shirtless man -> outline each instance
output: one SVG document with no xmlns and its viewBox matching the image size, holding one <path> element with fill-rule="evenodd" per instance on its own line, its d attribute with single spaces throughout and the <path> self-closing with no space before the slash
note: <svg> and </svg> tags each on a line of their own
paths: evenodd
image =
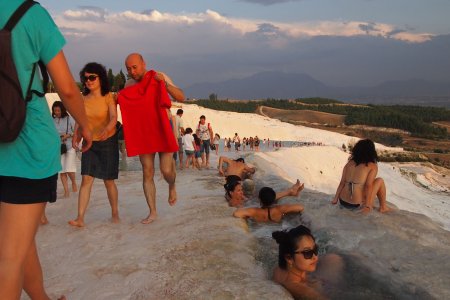
<svg viewBox="0 0 450 300">
<path fill-rule="evenodd" d="M 227 157 L 223 156 L 222 155 L 219 159 L 219 174 L 223 176 L 226 176 L 227 178 L 231 176 L 237 176 L 242 180 L 249 177 L 251 175 L 255 173 L 255 168 L 251 167 L 248 166 L 245 162 L 243 158 L 239 158 L 235 160 L 233 160 Z M 223 165 L 224 162 L 227 163 L 227 167 L 225 171 L 224 172 Z"/>
<path fill-rule="evenodd" d="M 140 222 L 144 224 L 148 224 L 152 222 L 157 218 L 156 203 L 156 190 L 154 182 L 154 165 L 155 153 L 145 154 L 139 155 L 143 171 L 143 187 L 145 196 L 149 209 L 149 215 Z M 172 153 L 161 152 L 159 153 L 160 163 L 160 170 L 165 180 L 169 185 L 169 196 L 168 201 L 171 206 L 175 205 L 177 199 L 177 195 L 175 185 L 176 173 Z M 142 56 L 137 53 L 132 53 L 127 56 L 125 63 L 128 74 L 135 82 L 139 82 L 143 78 L 147 71 L 145 62 Z M 176 86 L 174 84 L 170 78 L 164 73 L 157 71 L 154 78 L 159 81 L 164 81 L 168 92 L 171 97 L 177 101 L 184 102 L 184 94 L 182 90 Z M 126 85 L 130 85 L 129 81 Z"/>
</svg>

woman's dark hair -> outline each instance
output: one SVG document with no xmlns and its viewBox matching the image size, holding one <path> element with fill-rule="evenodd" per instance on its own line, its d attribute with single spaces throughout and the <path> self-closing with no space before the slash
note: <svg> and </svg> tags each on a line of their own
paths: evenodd
<svg viewBox="0 0 450 300">
<path fill-rule="evenodd" d="M 310 236 L 315 242 L 315 239 L 310 230 L 306 227 L 302 225 L 298 225 L 300 226 L 293 228 L 288 231 L 277 231 L 272 233 L 272 236 L 276 241 L 279 245 L 279 251 L 278 264 L 280 268 L 285 269 L 287 268 L 286 256 L 294 257 L 295 253 L 297 250 L 297 245 L 300 240 L 305 236 Z"/>
<path fill-rule="evenodd" d="M 192 133 L 193 132 L 192 128 L 188 127 L 187 129 L 186 127 L 185 133 L 188 134 Z"/>
<path fill-rule="evenodd" d="M 366 166 L 369 162 L 377 163 L 378 159 L 377 152 L 376 152 L 374 143 L 369 139 L 362 139 L 364 140 L 359 140 L 354 146 L 352 149 L 352 153 L 349 159 L 350 160 L 352 160 L 358 165 L 365 162 Z"/>
<path fill-rule="evenodd" d="M 193 134 L 194 141 L 196 145 L 200 146 L 201 145 L 201 141 L 199 137 L 198 138 L 197 134 Z"/>
<path fill-rule="evenodd" d="M 56 117 L 54 113 L 54 108 L 59 107 L 61 111 L 61 118 L 67 117 L 68 115 L 67 110 L 65 108 L 64 103 L 63 105 L 62 101 L 55 101 L 52 106 L 52 117 L 54 118 Z"/>
<path fill-rule="evenodd" d="M 85 96 L 89 94 L 90 90 L 86 87 L 85 82 L 84 73 L 92 73 L 98 75 L 99 77 L 101 88 L 101 95 L 104 96 L 110 92 L 109 80 L 108 79 L 106 70 L 104 66 L 98 63 L 94 62 L 89 62 L 91 63 L 87 63 L 79 73 L 80 77 L 80 81 L 82 82 L 83 86 L 82 94 Z"/>
<path fill-rule="evenodd" d="M 262 207 L 269 207 L 275 203 L 276 197 L 276 193 L 272 188 L 268 187 L 264 187 L 260 189 L 259 193 L 259 197 L 261 204 Z"/>
<path fill-rule="evenodd" d="M 235 192 L 234 191 L 237 185 L 241 184 L 241 181 L 233 180 L 230 181 L 223 185 L 224 186 L 226 193 L 227 196 L 231 198 L 231 192 Z"/>
</svg>

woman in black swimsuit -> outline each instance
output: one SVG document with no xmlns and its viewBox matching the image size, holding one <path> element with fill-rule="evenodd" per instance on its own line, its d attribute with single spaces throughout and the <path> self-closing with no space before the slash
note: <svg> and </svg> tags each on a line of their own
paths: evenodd
<svg viewBox="0 0 450 300">
<path fill-rule="evenodd" d="M 385 212 L 389 210 L 386 203 L 386 188 L 383 178 L 376 178 L 378 170 L 378 164 L 377 166 L 378 157 L 376 152 L 374 143 L 368 139 L 358 141 L 352 150 L 352 153 L 348 161 L 343 170 L 342 177 L 334 198 L 331 204 L 336 204 L 339 202 L 341 207 L 349 209 L 355 209 L 362 208 L 364 212 L 368 212 L 372 209 L 374 197 L 378 197 L 380 205 L 379 212 Z"/>
<path fill-rule="evenodd" d="M 263 187 L 259 192 L 259 197 L 261 205 L 260 209 L 257 207 L 241 208 L 237 209 L 232 215 L 239 218 L 251 218 L 258 222 L 280 222 L 284 215 L 291 213 L 301 213 L 305 208 L 299 204 L 289 204 L 275 205 L 277 200 L 287 196 L 297 196 L 304 187 L 304 184 L 300 184 L 299 180 L 290 188 L 277 193 L 270 187 Z"/>
</svg>

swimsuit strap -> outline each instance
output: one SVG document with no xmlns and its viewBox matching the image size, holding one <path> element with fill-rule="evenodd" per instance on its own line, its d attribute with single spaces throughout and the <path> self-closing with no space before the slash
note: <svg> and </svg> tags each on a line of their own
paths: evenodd
<svg viewBox="0 0 450 300">
<path fill-rule="evenodd" d="M 270 207 L 267 208 L 268 215 L 268 219 L 271 221 L 273 221 L 270 214 Z"/>
</svg>

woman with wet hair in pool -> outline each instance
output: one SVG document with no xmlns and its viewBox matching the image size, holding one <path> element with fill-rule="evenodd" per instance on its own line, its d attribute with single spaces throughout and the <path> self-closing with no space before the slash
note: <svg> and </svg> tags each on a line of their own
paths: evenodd
<svg viewBox="0 0 450 300">
<path fill-rule="evenodd" d="M 301 225 L 288 231 L 277 231 L 272 233 L 272 237 L 275 239 L 279 246 L 278 267 L 275 268 L 273 275 L 273 280 L 281 285 L 288 290 L 295 299 L 326 299 L 327 290 L 338 285 L 341 277 L 343 266 L 343 261 L 338 255 L 332 254 L 328 254 L 321 257 L 319 262 L 319 249 L 311 232 L 307 227 Z"/>
<path fill-rule="evenodd" d="M 357 142 L 353 148 L 352 153 L 348 161 L 343 170 L 341 180 L 331 204 L 335 204 L 339 203 L 342 208 L 353 209 L 357 209 L 361 208 L 364 212 L 368 212 L 372 210 L 375 197 L 379 199 L 379 212 L 386 212 L 390 210 L 387 205 L 386 198 L 386 188 L 383 178 L 377 177 L 378 169 L 378 158 L 374 143 L 369 139 L 364 139 Z"/>
<path fill-rule="evenodd" d="M 243 188 L 242 181 L 237 177 L 228 176 L 226 184 L 224 186 L 226 192 L 225 197 L 231 207 L 241 207 L 246 199 Z M 275 201 L 287 196 L 297 196 L 303 188 L 303 184 L 300 185 L 300 182 L 297 180 L 296 184 L 295 184 L 290 188 L 277 193 L 275 193 Z M 268 206 L 272 205 L 274 201 L 265 198 L 274 198 L 265 196 L 271 193 L 263 192 L 264 203 L 268 204 Z M 264 207 L 267 214 L 267 206 Z"/>
<path fill-rule="evenodd" d="M 297 182 L 290 188 L 277 193 L 271 187 L 264 187 L 259 190 L 259 198 L 261 207 L 256 207 L 238 208 L 233 214 L 234 217 L 243 218 L 245 219 L 250 218 L 258 222 L 281 222 L 284 215 L 292 213 L 301 213 L 305 208 L 300 204 L 276 204 L 279 199 L 288 196 L 297 196 L 304 187 L 304 184 L 300 184 L 298 179 Z"/>
</svg>

